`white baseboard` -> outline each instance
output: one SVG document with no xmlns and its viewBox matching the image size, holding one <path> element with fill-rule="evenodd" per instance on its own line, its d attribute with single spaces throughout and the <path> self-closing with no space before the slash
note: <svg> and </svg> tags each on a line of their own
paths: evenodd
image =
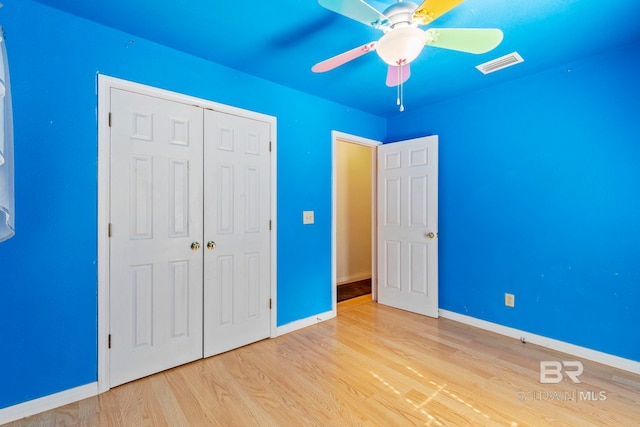
<svg viewBox="0 0 640 427">
<path fill-rule="evenodd" d="M 370 272 L 366 273 L 365 271 L 365 273 L 355 274 L 344 276 L 337 278 L 337 284 L 339 285 L 363 280 L 372 278 L 372 273 Z"/>
<path fill-rule="evenodd" d="M 335 311 L 327 311 L 327 312 L 316 315 L 303 319 L 298 320 L 284 325 L 277 328 L 276 332 L 277 336 L 283 335 L 315 324 L 328 320 L 336 316 Z"/>
<path fill-rule="evenodd" d="M 33 415 L 52 409 L 72 403 L 86 398 L 98 395 L 98 383 L 94 382 L 86 385 L 81 386 L 29 401 L 5 408 L 0 409 L 0 425 L 21 419 Z"/>
<path fill-rule="evenodd" d="M 576 345 L 520 330 L 457 313 L 440 309 L 439 313 L 441 317 L 513 338 L 544 347 L 596 362 L 619 369 L 640 375 L 640 362 L 631 360 Z"/>
</svg>

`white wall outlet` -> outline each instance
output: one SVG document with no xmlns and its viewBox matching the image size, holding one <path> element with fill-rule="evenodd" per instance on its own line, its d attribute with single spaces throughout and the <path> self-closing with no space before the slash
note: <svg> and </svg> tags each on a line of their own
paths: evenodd
<svg viewBox="0 0 640 427">
<path fill-rule="evenodd" d="M 514 307 L 515 303 L 515 294 L 505 293 L 505 306 L 512 307 Z"/>
<path fill-rule="evenodd" d="M 303 224 L 314 224 L 314 211 L 303 211 Z"/>
</svg>

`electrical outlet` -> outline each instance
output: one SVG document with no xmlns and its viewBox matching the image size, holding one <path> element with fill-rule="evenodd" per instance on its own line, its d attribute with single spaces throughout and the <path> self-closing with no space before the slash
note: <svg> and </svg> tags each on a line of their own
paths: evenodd
<svg viewBox="0 0 640 427">
<path fill-rule="evenodd" d="M 514 307 L 515 303 L 515 294 L 505 293 L 505 306 L 512 307 Z"/>
</svg>

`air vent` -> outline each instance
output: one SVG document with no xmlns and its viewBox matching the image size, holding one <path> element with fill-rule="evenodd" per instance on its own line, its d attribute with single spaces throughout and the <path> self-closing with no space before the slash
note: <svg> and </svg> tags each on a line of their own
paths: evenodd
<svg viewBox="0 0 640 427">
<path fill-rule="evenodd" d="M 516 52 L 511 53 L 495 59 L 479 65 L 475 67 L 484 74 L 488 74 L 513 65 L 524 62 L 523 58 Z"/>
</svg>

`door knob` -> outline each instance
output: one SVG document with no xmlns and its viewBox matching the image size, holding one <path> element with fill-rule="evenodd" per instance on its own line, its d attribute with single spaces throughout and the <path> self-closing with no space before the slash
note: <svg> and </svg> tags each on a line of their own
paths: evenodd
<svg viewBox="0 0 640 427">
<path fill-rule="evenodd" d="M 216 245 L 216 243 L 212 241 L 209 241 L 207 244 L 207 248 L 210 250 L 215 249 Z"/>
<path fill-rule="evenodd" d="M 424 236 L 430 239 L 433 239 L 435 236 L 436 235 L 432 232 L 425 233 L 427 232 L 425 232 Z"/>
<path fill-rule="evenodd" d="M 193 242 L 191 245 L 191 249 L 194 251 L 198 250 L 200 248 L 200 244 L 197 242 Z"/>
</svg>

